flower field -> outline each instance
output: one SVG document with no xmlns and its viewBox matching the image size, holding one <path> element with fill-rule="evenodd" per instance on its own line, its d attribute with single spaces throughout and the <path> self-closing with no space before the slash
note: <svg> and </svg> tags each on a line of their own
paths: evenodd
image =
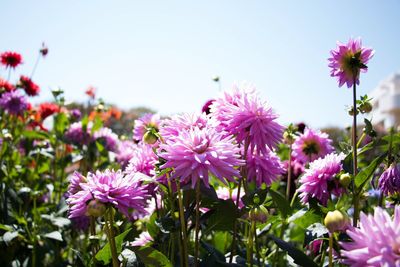
<svg viewBox="0 0 400 267">
<path fill-rule="evenodd" d="M 349 121 L 353 127 L 340 143 L 336 142 L 325 132 L 300 124 L 280 125 L 279 116 L 258 93 L 252 83 L 236 83 L 200 107 L 198 113 L 183 113 L 168 117 L 142 112 L 139 117 L 122 120 L 121 111 L 98 98 L 94 87 L 85 92 L 88 101 L 84 104 L 66 102 L 63 90 L 52 90 L 53 101 L 33 105 L 32 101 L 42 90 L 34 80 L 34 74 L 40 60 L 44 60 L 49 51 L 45 45 L 39 50 L 38 60 L 30 76 L 20 74 L 18 68 L 23 62 L 23 55 L 11 51 L 1 52 L 1 66 L 9 76 L 0 78 L 0 247 L 0 266 L 294 266 L 400 266 L 400 168 L 399 162 L 400 134 L 394 129 L 378 133 L 369 119 L 360 120 L 359 114 L 369 113 L 372 108 L 368 96 L 358 96 L 357 89 L 375 51 L 363 46 L 360 39 L 351 39 L 346 43 L 340 43 L 328 54 L 327 71 L 349 90 Z M 19 77 L 15 82 L 9 77 Z"/>
</svg>

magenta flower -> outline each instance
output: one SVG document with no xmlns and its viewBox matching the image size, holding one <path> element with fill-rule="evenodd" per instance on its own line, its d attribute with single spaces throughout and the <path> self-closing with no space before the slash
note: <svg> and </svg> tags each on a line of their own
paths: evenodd
<svg viewBox="0 0 400 267">
<path fill-rule="evenodd" d="M 232 190 L 232 194 L 230 195 L 229 189 L 226 187 L 219 187 L 216 191 L 217 197 L 220 199 L 226 200 L 231 199 L 236 205 L 237 196 L 238 192 L 238 188 L 236 188 Z M 243 202 L 241 199 L 245 194 L 244 190 L 241 190 L 239 200 L 239 208 L 243 208 L 244 206 Z"/>
<path fill-rule="evenodd" d="M 164 140 L 170 140 L 178 136 L 181 131 L 185 130 L 189 130 L 195 127 L 202 129 L 208 125 L 208 119 L 204 113 L 200 114 L 194 113 L 185 113 L 180 115 L 176 115 L 169 119 L 164 120 L 162 125 L 160 128 L 160 134 Z"/>
<path fill-rule="evenodd" d="M 75 171 L 70 177 L 69 179 L 68 194 L 68 195 L 72 195 L 82 190 L 80 184 L 86 182 L 86 177 L 85 177 L 81 174 L 79 172 Z"/>
<path fill-rule="evenodd" d="M 151 146 L 146 144 L 141 144 L 137 146 L 137 147 L 134 151 L 127 167 L 125 171 L 123 171 L 127 174 L 142 173 L 149 176 L 154 176 L 155 174 L 155 165 L 158 161 L 158 159 Z"/>
<path fill-rule="evenodd" d="M 323 157 L 328 154 L 334 151 L 332 144 L 331 146 L 332 141 L 326 133 L 323 133 L 318 130 L 314 130 L 306 128 L 303 134 L 297 137 L 293 145 L 292 157 L 296 160 L 305 163 L 314 161 L 316 159 Z"/>
<path fill-rule="evenodd" d="M 137 146 L 133 141 L 127 140 L 125 140 L 120 142 L 119 141 L 118 150 L 116 154 L 116 161 L 120 164 L 122 169 L 125 169 L 128 165 L 130 160 L 133 156 Z"/>
<path fill-rule="evenodd" d="M 246 160 L 247 172 L 247 178 L 249 182 L 256 182 L 257 186 L 261 186 L 264 182 L 268 187 L 273 182 L 278 179 L 279 176 L 285 173 L 285 170 L 280 160 L 273 151 L 267 151 L 267 153 L 256 153 L 249 151 L 248 152 Z"/>
<path fill-rule="evenodd" d="M 113 133 L 111 129 L 106 127 L 103 127 L 95 132 L 94 131 L 93 138 L 95 140 L 99 140 L 104 142 L 105 148 L 109 151 L 116 152 L 118 148 L 119 143 L 119 139 L 117 134 Z"/>
<path fill-rule="evenodd" d="M 141 181 L 134 175 L 126 175 L 125 177 L 121 171 L 113 171 L 107 170 L 103 172 L 88 173 L 85 183 L 80 183 L 82 190 L 74 194 L 69 196 L 67 202 L 70 206 L 70 218 L 85 215 L 87 210 L 87 204 L 90 199 L 95 199 L 105 204 L 110 204 L 116 208 L 127 217 L 130 218 L 133 211 L 145 212 L 146 203 L 149 196 L 144 186 L 142 186 Z"/>
<path fill-rule="evenodd" d="M 66 132 L 65 132 L 64 136 L 67 141 L 77 145 L 82 145 L 87 144 L 90 142 L 91 138 L 91 129 L 90 125 L 87 125 L 85 131 L 83 128 L 82 122 L 76 122 L 71 124 Z"/>
<path fill-rule="evenodd" d="M 180 132 L 178 136 L 172 140 L 167 140 L 165 144 L 161 144 L 159 156 L 165 159 L 166 163 L 160 167 L 163 169 L 173 168 L 171 179 L 176 178 L 185 183 L 191 181 L 193 188 L 199 179 L 209 188 L 209 172 L 225 183 L 224 178 L 235 183 L 234 177 L 239 177 L 239 171 L 236 167 L 244 164 L 240 158 L 238 146 L 234 144 L 231 137 L 224 137 L 213 128 L 207 127 L 202 129 L 195 127 L 189 130 Z"/>
<path fill-rule="evenodd" d="M 300 182 L 301 185 L 297 191 L 301 192 L 300 196 L 302 203 L 306 204 L 309 200 L 311 198 L 318 200 L 321 204 L 325 206 L 332 193 L 333 195 L 340 196 L 345 190 L 339 185 L 339 179 L 335 179 L 337 174 L 339 174 L 342 170 L 342 165 L 341 161 L 344 159 L 345 155 L 341 153 L 342 154 L 338 154 L 332 153 L 327 155 L 323 158 L 320 158 L 310 163 L 309 168 L 305 170 L 305 174 L 301 177 Z"/>
<path fill-rule="evenodd" d="M 251 151 L 255 149 L 259 152 L 267 153 L 267 148 L 272 149 L 281 141 L 283 132 L 283 127 L 276 122 L 277 116 L 270 107 L 260 100 L 254 92 L 254 87 L 244 87 L 243 89 L 237 88 L 230 94 L 226 93 L 223 97 L 214 101 L 210 108 L 212 113 L 211 114 L 220 124 L 219 128 L 233 135 L 235 135 L 238 142 L 242 143 L 248 140 Z"/>
<path fill-rule="evenodd" d="M 0 107 L 5 110 L 10 114 L 15 115 L 19 115 L 23 113 L 28 107 L 28 102 L 25 96 L 21 95 L 19 91 L 9 91 L 11 92 L 6 92 L 1 95 L 0 100 Z"/>
<path fill-rule="evenodd" d="M 383 172 L 379 179 L 379 188 L 384 194 L 389 195 L 393 194 L 398 193 L 400 192 L 400 164 L 393 164 Z"/>
<path fill-rule="evenodd" d="M 374 216 L 361 213 L 360 220 L 360 227 L 347 230 L 347 233 L 352 240 L 352 242 L 341 242 L 341 246 L 345 249 L 341 251 L 341 255 L 345 257 L 344 263 L 354 267 L 375 266 L 400 266 L 400 207 L 396 205 L 393 220 L 388 213 L 379 207 L 374 208 Z"/>
<path fill-rule="evenodd" d="M 361 38 L 355 39 L 350 38 L 347 44 L 343 44 L 337 41 L 337 46 L 335 50 L 330 51 L 331 56 L 329 59 L 328 57 L 329 65 L 328 65 L 331 69 L 331 77 L 337 77 L 338 81 L 340 87 L 346 83 L 348 88 L 352 87 L 355 81 L 358 86 L 359 80 L 360 72 L 367 72 L 367 67 L 366 65 L 373 56 L 375 51 L 370 48 L 366 48 L 362 46 Z"/>
<path fill-rule="evenodd" d="M 134 121 L 133 138 L 134 140 L 138 141 L 142 141 L 143 137 L 145 134 L 149 129 L 153 129 L 158 130 L 160 122 L 160 118 L 159 115 L 153 114 L 146 114 Z"/>
<path fill-rule="evenodd" d="M 143 232 L 138 236 L 140 237 L 135 238 L 135 240 L 129 244 L 132 246 L 144 246 L 153 241 L 154 241 L 152 237 L 150 236 L 149 232 L 145 231 L 147 232 Z"/>
</svg>

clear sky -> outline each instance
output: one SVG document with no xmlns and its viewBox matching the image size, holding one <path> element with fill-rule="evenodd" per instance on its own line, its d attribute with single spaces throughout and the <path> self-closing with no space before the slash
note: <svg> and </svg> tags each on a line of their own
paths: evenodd
<svg viewBox="0 0 400 267">
<path fill-rule="evenodd" d="M 42 41 L 48 45 L 49 51 L 47 58 L 39 63 L 34 79 L 42 88 L 41 96 L 35 101 L 51 100 L 50 88 L 60 87 L 65 90 L 67 99 L 81 101 L 85 99 L 84 90 L 90 85 L 97 87 L 99 96 L 124 108 L 139 106 L 147 106 L 165 115 L 180 112 L 199 110 L 204 102 L 218 95 L 218 86 L 210 78 L 215 75 L 220 75 L 223 88 L 227 88 L 235 81 L 247 80 L 254 83 L 267 103 L 279 114 L 281 123 L 304 121 L 315 127 L 350 125 L 351 120 L 344 108 L 351 103 L 351 90 L 344 87 L 338 88 L 335 79 L 330 77 L 327 65 L 329 50 L 335 47 L 338 40 L 345 42 L 348 38 L 361 36 L 365 45 L 373 47 L 377 52 L 370 62 L 368 74 L 362 74 L 359 94 L 368 93 L 390 74 L 400 70 L 400 1 L 379 1 L 368 0 L 360 1 L 197 1 L 104 1 L 96 0 L 74 1 L 40 1 L 0 0 L 2 23 L 0 30 L 0 51 L 13 50 L 23 54 L 24 64 L 17 73 L 30 74 Z M 8 74 L 1 68 L 0 75 L 4 77 Z"/>
</svg>

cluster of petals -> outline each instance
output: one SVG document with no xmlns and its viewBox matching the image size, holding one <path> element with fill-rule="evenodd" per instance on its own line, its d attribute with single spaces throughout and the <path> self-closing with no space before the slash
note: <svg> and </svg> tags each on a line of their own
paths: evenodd
<svg viewBox="0 0 400 267">
<path fill-rule="evenodd" d="M 22 63 L 22 58 L 21 54 L 15 52 L 9 51 L 8 51 L 0 54 L 0 58 L 1 64 L 5 66 L 7 68 L 15 68 Z"/>
<path fill-rule="evenodd" d="M 25 96 L 20 93 L 20 91 L 9 91 L 11 92 L 6 92 L 1 95 L 0 100 L 0 107 L 5 110 L 10 114 L 16 115 L 20 115 L 26 110 L 27 110 L 29 104 Z"/>
<path fill-rule="evenodd" d="M 117 151 L 119 143 L 119 140 L 118 135 L 114 133 L 111 129 L 106 127 L 103 127 L 93 133 L 93 139 L 96 140 L 100 140 L 104 142 L 105 148 L 109 151 L 113 151 L 113 152 Z"/>
<path fill-rule="evenodd" d="M 342 249 L 341 254 L 344 258 L 344 263 L 354 267 L 373 266 L 400 266 L 400 206 L 396 206 L 394 212 L 393 220 L 386 211 L 379 207 L 376 207 L 374 211 L 374 215 L 361 214 L 360 219 L 359 228 L 352 228 L 347 231 L 347 235 L 353 240 L 350 242 L 341 242 Z"/>
<path fill-rule="evenodd" d="M 5 80 L 0 77 L 0 92 L 2 88 L 4 90 L 7 92 L 9 92 L 15 90 L 15 89 L 14 85 L 13 85 L 6 80 Z"/>
<path fill-rule="evenodd" d="M 336 49 L 330 51 L 331 56 L 329 59 L 328 57 L 329 65 L 328 65 L 331 69 L 331 77 L 337 77 L 338 82 L 340 87 L 345 84 L 346 84 L 348 88 L 352 87 L 354 83 L 359 84 L 359 80 L 360 72 L 367 72 L 367 68 L 366 65 L 371 58 L 372 58 L 374 54 L 374 50 L 370 48 L 363 47 L 361 39 L 359 38 L 356 39 L 350 38 L 346 45 L 338 41 Z M 363 65 L 365 67 L 360 67 Z"/>
<path fill-rule="evenodd" d="M 155 174 L 155 164 L 157 163 L 158 159 L 151 146 L 146 144 L 139 144 L 133 152 L 130 160 L 128 165 L 125 170 L 126 175 L 127 174 L 140 173 L 144 174 L 148 176 L 154 176 Z"/>
<path fill-rule="evenodd" d="M 243 143 L 248 142 L 251 152 L 255 149 L 259 152 L 267 152 L 268 149 L 272 149 L 282 140 L 283 127 L 276 122 L 277 116 L 270 107 L 260 100 L 258 96 L 254 91 L 254 87 L 247 85 L 241 87 L 235 86 L 232 92 L 225 92 L 223 96 L 212 103 L 210 107 L 211 114 L 220 124 L 220 128 L 230 134 L 234 135 L 239 143 Z"/>
<path fill-rule="evenodd" d="M 379 179 L 379 185 L 378 183 L 379 188 L 384 194 L 389 195 L 400 193 L 400 164 L 393 164 L 383 172 Z"/>
<path fill-rule="evenodd" d="M 249 182 L 255 182 L 257 186 L 261 186 L 264 182 L 268 187 L 273 182 L 277 180 L 279 176 L 285 173 L 284 167 L 278 156 L 274 152 L 270 151 L 260 153 L 256 153 L 249 150 L 247 154 L 246 160 L 247 172 L 247 178 Z"/>
<path fill-rule="evenodd" d="M 90 142 L 91 138 L 91 129 L 90 125 L 87 125 L 85 130 L 82 123 L 83 122 L 76 122 L 71 124 L 67 130 L 64 135 L 67 141 L 77 145 L 86 145 Z"/>
<path fill-rule="evenodd" d="M 301 185 L 298 190 L 301 194 L 300 195 L 301 200 L 305 205 L 312 198 L 318 200 L 322 205 L 326 205 L 328 200 L 332 194 L 339 196 L 346 190 L 340 186 L 338 179 L 335 179 L 337 174 L 339 174 L 342 170 L 342 163 L 341 163 L 345 156 L 343 153 L 339 154 L 332 153 L 327 155 L 323 158 L 320 158 L 310 163 L 309 168 L 305 170 L 305 174 L 301 177 L 300 182 Z"/>
<path fill-rule="evenodd" d="M 39 107 L 38 111 L 41 119 L 43 120 L 49 116 L 50 116 L 58 112 L 59 112 L 60 108 L 57 104 L 53 103 L 49 103 L 45 102 L 47 103 L 41 103 L 39 106 Z"/>
<path fill-rule="evenodd" d="M 141 142 L 145 133 L 150 129 L 154 129 L 158 130 L 159 129 L 160 121 L 160 116 L 157 114 L 151 114 L 149 113 L 144 115 L 138 119 L 134 121 L 133 138 L 135 140 Z"/>
<path fill-rule="evenodd" d="M 311 162 L 328 154 L 334 151 L 334 147 L 331 145 L 332 141 L 326 133 L 322 133 L 321 131 L 308 128 L 306 128 L 303 134 L 298 136 L 293 144 L 292 149 L 292 157 L 296 160 L 303 163 Z"/>
<path fill-rule="evenodd" d="M 178 178 L 184 183 L 191 181 L 193 188 L 199 179 L 209 188 L 209 172 L 226 184 L 225 179 L 235 182 L 234 177 L 239 177 L 239 171 L 237 167 L 244 163 L 240 158 L 240 149 L 234 142 L 233 138 L 224 136 L 212 127 L 199 128 L 198 126 L 191 129 L 182 131 L 172 140 L 166 140 L 166 142 L 160 145 L 160 157 L 166 160 L 166 163 L 161 166 L 162 169 L 173 168 L 171 179 Z"/>
<path fill-rule="evenodd" d="M 86 204 L 89 200 L 94 199 L 106 204 L 112 205 L 128 218 L 131 218 L 131 214 L 135 211 L 146 213 L 145 207 L 146 208 L 148 196 L 147 191 L 141 183 L 141 180 L 134 175 L 125 175 L 120 171 L 107 170 L 103 172 L 89 173 L 88 174 L 85 181 L 79 184 L 82 190 L 68 197 L 67 201 L 70 206 L 69 218 L 82 216 L 86 214 Z"/>
<path fill-rule="evenodd" d="M 23 88 L 27 95 L 32 96 L 36 96 L 38 95 L 40 91 L 40 87 L 31 80 L 32 79 L 26 76 L 21 76 L 18 85 L 18 87 Z"/>
<path fill-rule="evenodd" d="M 124 141 L 120 141 L 118 146 L 118 150 L 116 153 L 116 161 L 120 164 L 122 169 L 125 169 L 128 165 L 131 158 L 133 157 L 137 146 L 133 141 L 129 140 L 122 140 Z"/>
</svg>

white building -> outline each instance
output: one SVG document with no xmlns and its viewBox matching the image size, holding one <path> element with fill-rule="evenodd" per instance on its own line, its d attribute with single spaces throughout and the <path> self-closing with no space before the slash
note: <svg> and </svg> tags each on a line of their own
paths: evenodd
<svg viewBox="0 0 400 267">
<path fill-rule="evenodd" d="M 400 73 L 395 73 L 380 83 L 368 96 L 372 98 L 372 102 L 373 108 L 371 113 L 372 117 L 372 121 L 374 125 L 380 126 L 386 129 L 392 126 L 396 127 L 400 126 Z"/>
</svg>

